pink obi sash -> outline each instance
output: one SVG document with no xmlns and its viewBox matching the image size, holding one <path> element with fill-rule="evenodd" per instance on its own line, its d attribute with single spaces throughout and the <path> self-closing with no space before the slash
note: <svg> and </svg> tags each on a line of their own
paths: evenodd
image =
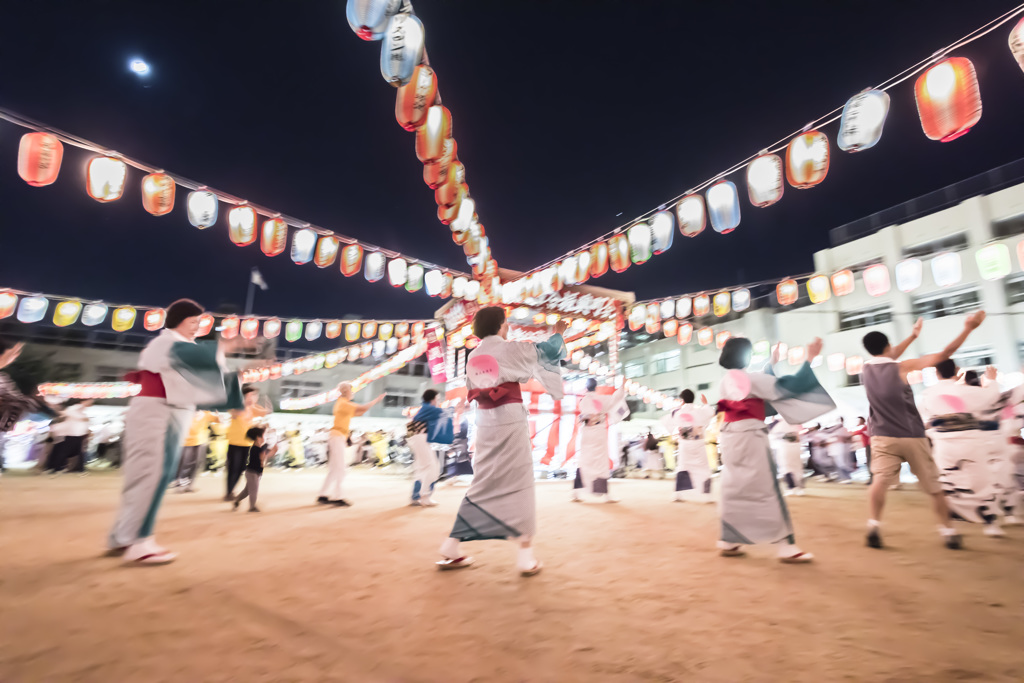
<svg viewBox="0 0 1024 683">
<path fill-rule="evenodd" d="M 755 419 L 763 422 L 765 418 L 765 404 L 762 399 L 754 398 L 750 398 L 738 401 L 722 400 L 718 404 L 718 411 L 724 413 L 724 422 L 737 422 L 749 419 Z"/>
<path fill-rule="evenodd" d="M 507 382 L 488 389 L 472 389 L 468 392 L 467 401 L 477 401 L 477 407 L 483 409 L 492 409 L 504 405 L 514 403 L 523 403 L 519 382 Z"/>
<path fill-rule="evenodd" d="M 136 395 L 142 397 L 147 397 L 166 398 L 166 392 L 160 374 L 142 370 L 137 370 L 124 374 L 124 380 L 130 382 L 140 384 L 141 388 L 140 393 Z"/>
</svg>

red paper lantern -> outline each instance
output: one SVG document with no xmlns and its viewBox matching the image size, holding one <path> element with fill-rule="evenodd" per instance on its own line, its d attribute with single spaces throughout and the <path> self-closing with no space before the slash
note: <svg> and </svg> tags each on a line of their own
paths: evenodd
<svg viewBox="0 0 1024 683">
<path fill-rule="evenodd" d="M 318 241 L 315 253 L 314 260 L 315 265 L 321 268 L 331 266 L 337 257 L 339 248 L 339 242 L 337 238 L 329 236 L 321 236 Z"/>
<path fill-rule="evenodd" d="M 283 253 L 287 245 L 288 227 L 284 221 L 278 218 L 266 220 L 262 226 L 260 240 L 261 249 L 265 255 L 272 257 Z"/>
<path fill-rule="evenodd" d="M 409 322 L 400 322 L 395 325 L 395 337 L 403 337 L 409 334 Z"/>
<path fill-rule="evenodd" d="M 31 186 L 45 186 L 53 183 L 57 179 L 62 161 L 63 151 L 62 143 L 52 134 L 40 132 L 34 132 L 23 135 L 19 144 L 18 165 L 18 172 L 20 177 Z"/>
<path fill-rule="evenodd" d="M 592 246 L 590 250 L 590 273 L 592 277 L 600 277 L 607 273 L 609 265 L 609 251 L 608 244 L 603 241 Z"/>
<path fill-rule="evenodd" d="M 681 345 L 687 344 L 691 341 L 693 332 L 693 327 L 691 323 L 681 323 L 679 327 L 677 338 L 678 343 Z"/>
<path fill-rule="evenodd" d="M 340 269 L 344 276 L 349 277 L 359 273 L 362 265 L 363 255 L 363 248 L 358 244 L 353 243 L 345 246 L 341 251 Z"/>
<path fill-rule="evenodd" d="M 363 323 L 362 330 L 362 334 L 363 338 L 367 339 L 371 339 L 376 336 L 377 332 L 377 323 L 373 321 Z"/>
<path fill-rule="evenodd" d="M 449 169 L 452 163 L 456 162 L 457 156 L 457 141 L 450 137 L 444 140 L 442 156 L 436 161 L 424 165 L 423 175 L 424 181 L 431 189 L 435 189 L 446 182 L 449 177 Z"/>
<path fill-rule="evenodd" d="M 610 266 L 616 272 L 624 272 L 631 265 L 629 240 L 625 234 L 620 234 L 612 237 L 609 241 L 608 245 Z"/>
<path fill-rule="evenodd" d="M 428 108 L 433 105 L 437 90 L 437 81 L 436 76 L 432 68 L 424 64 L 420 64 L 414 68 L 411 80 L 406 84 L 398 88 L 396 98 L 396 118 L 398 122 L 405 130 L 412 131 L 417 129 L 423 125 L 426 119 Z"/>
<path fill-rule="evenodd" d="M 450 111 L 442 105 L 435 105 L 428 108 L 425 122 L 416 131 L 416 143 L 415 147 L 417 158 L 424 163 L 433 163 L 439 160 L 444 153 L 444 141 L 452 135 L 452 120 Z"/>
<path fill-rule="evenodd" d="M 678 321 L 674 319 L 670 319 L 664 320 L 662 324 L 662 330 L 665 337 L 675 337 L 678 332 Z"/>
<path fill-rule="evenodd" d="M 826 135 L 818 131 L 808 131 L 793 138 L 787 147 L 786 156 L 786 171 L 788 182 L 797 189 L 806 189 L 821 183 L 825 178 L 829 169 L 830 157 L 829 142 Z"/>
<path fill-rule="evenodd" d="M 260 321 L 256 318 L 248 318 L 241 322 L 240 329 L 240 333 L 243 338 L 247 340 L 254 340 L 259 330 Z"/>
<path fill-rule="evenodd" d="M 332 321 L 327 323 L 325 330 L 325 336 L 329 339 L 334 339 L 340 337 L 342 330 L 342 323 L 339 321 Z"/>
<path fill-rule="evenodd" d="M 448 206 L 440 205 L 438 208 L 438 218 L 441 223 L 448 225 L 454 221 L 458 214 L 459 206 L 457 205 Z"/>
<path fill-rule="evenodd" d="M 469 193 L 468 187 L 465 183 L 447 182 L 435 189 L 435 201 L 440 206 L 454 206 L 460 204 L 463 198 L 467 197 Z"/>
<path fill-rule="evenodd" d="M 215 319 L 213 315 L 204 312 L 199 318 L 199 325 L 196 337 L 205 337 L 211 332 L 215 323 Z"/>
<path fill-rule="evenodd" d="M 276 318 L 272 318 L 265 321 L 263 327 L 263 334 L 265 338 L 270 339 L 278 337 L 281 331 L 282 324 L 280 320 Z"/>
<path fill-rule="evenodd" d="M 142 185 L 142 200 L 144 209 L 151 214 L 157 216 L 166 215 L 173 210 L 175 194 L 175 181 L 165 173 L 151 173 L 144 177 Z"/>
<path fill-rule="evenodd" d="M 778 303 L 783 306 L 792 305 L 798 300 L 799 292 L 799 288 L 797 282 L 791 279 L 788 279 L 781 282 L 777 286 L 776 291 Z"/>
<path fill-rule="evenodd" d="M 149 331 L 155 331 L 160 329 L 165 325 L 166 313 L 164 309 L 151 309 L 145 313 L 143 320 L 144 328 Z"/>
<path fill-rule="evenodd" d="M 2 319 L 10 316 L 14 313 L 18 300 L 18 296 L 12 292 L 6 291 L 2 291 L 0 294 L 0 319 Z"/>
<path fill-rule="evenodd" d="M 955 57 L 942 60 L 924 72 L 916 81 L 915 94 L 919 114 L 923 129 L 928 138 L 945 142 L 953 140 L 968 132 L 981 118 L 982 106 L 978 81 L 974 67 L 970 60 L 962 57 Z"/>
<path fill-rule="evenodd" d="M 854 274 L 849 270 L 842 270 L 832 275 L 831 279 L 832 289 L 837 297 L 845 296 L 852 293 L 855 287 L 855 281 Z"/>
<path fill-rule="evenodd" d="M 645 329 L 648 334 L 655 334 L 660 330 L 661 326 L 660 305 L 656 303 L 653 303 L 646 306 Z"/>
<path fill-rule="evenodd" d="M 221 325 L 221 336 L 225 339 L 232 339 L 238 335 L 240 320 L 237 316 L 232 315 L 224 318 Z"/>
<path fill-rule="evenodd" d="M 698 338 L 698 343 L 702 346 L 706 346 L 712 343 L 714 336 L 713 329 L 706 327 L 699 329 L 697 336 Z"/>
</svg>

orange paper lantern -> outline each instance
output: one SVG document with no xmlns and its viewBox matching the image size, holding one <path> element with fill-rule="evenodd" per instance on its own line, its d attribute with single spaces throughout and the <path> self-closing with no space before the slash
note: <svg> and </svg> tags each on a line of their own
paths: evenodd
<svg viewBox="0 0 1024 683">
<path fill-rule="evenodd" d="M 616 272 L 623 272 L 628 269 L 631 263 L 630 254 L 630 247 L 628 239 L 625 234 L 620 234 L 612 237 L 608 243 L 609 259 L 611 268 Z"/>
<path fill-rule="evenodd" d="M 338 255 L 339 245 L 338 239 L 332 236 L 323 236 L 319 238 L 316 248 L 314 260 L 315 265 L 321 268 L 327 267 L 333 264 Z"/>
<path fill-rule="evenodd" d="M 450 166 L 457 160 L 457 141 L 450 137 L 444 140 L 442 155 L 437 161 L 430 163 L 424 165 L 423 175 L 424 181 L 431 189 L 436 189 L 441 185 L 448 181 Z M 463 177 L 460 181 L 464 181 L 464 172 Z"/>
<path fill-rule="evenodd" d="M 62 143 L 52 134 L 40 132 L 34 132 L 23 135 L 19 144 L 18 165 L 18 172 L 20 177 L 31 186 L 45 186 L 53 183 L 57 179 L 62 161 L 63 151 Z"/>
<path fill-rule="evenodd" d="M 282 325 L 280 319 L 272 318 L 265 321 L 263 327 L 263 334 L 265 338 L 270 339 L 278 337 L 280 334 Z"/>
<path fill-rule="evenodd" d="M 221 336 L 225 339 L 230 339 L 235 338 L 238 334 L 240 323 L 240 319 L 236 316 L 232 315 L 224 318 L 221 324 Z"/>
<path fill-rule="evenodd" d="M 444 153 L 444 141 L 452 135 L 452 119 L 450 111 L 442 105 L 433 105 L 428 108 L 425 121 L 416 131 L 416 142 L 415 147 L 417 158 L 424 163 L 433 163 L 438 161 Z"/>
<path fill-rule="evenodd" d="M 196 337 L 204 337 L 210 334 L 215 323 L 215 319 L 213 315 L 208 313 L 204 313 L 199 318 L 199 326 Z"/>
<path fill-rule="evenodd" d="M 942 60 L 924 72 L 916 81 L 915 94 L 919 115 L 925 135 L 930 139 L 946 142 L 956 139 L 969 131 L 981 119 L 982 109 L 979 85 L 973 64 L 968 58 L 954 57 Z"/>
<path fill-rule="evenodd" d="M 787 147 L 786 156 L 786 171 L 788 182 L 797 189 L 806 189 L 821 183 L 826 177 L 829 167 L 830 157 L 829 142 L 826 135 L 818 131 L 809 131 L 799 135 L 792 140 Z"/>
<path fill-rule="evenodd" d="M 349 277 L 359 273 L 362 265 L 363 255 L 363 248 L 358 244 L 348 244 L 341 251 L 340 268 L 343 275 Z"/>
<path fill-rule="evenodd" d="M 607 273 L 609 265 L 609 249 L 607 243 L 602 241 L 592 246 L 590 250 L 590 273 L 592 277 L 600 277 Z"/>
<path fill-rule="evenodd" d="M 398 122 L 405 130 L 412 131 L 418 129 L 425 122 L 428 108 L 433 105 L 437 91 L 437 81 L 436 76 L 432 68 L 424 64 L 420 64 L 414 68 L 411 80 L 398 88 L 396 98 L 396 118 Z"/>
<path fill-rule="evenodd" d="M 144 328 L 149 331 L 155 331 L 160 329 L 165 325 L 166 313 L 164 309 L 151 309 L 145 313 L 143 320 Z"/>
<path fill-rule="evenodd" d="M 281 254 L 287 246 L 288 226 L 283 220 L 277 218 L 264 221 L 261 231 L 260 240 L 260 247 L 264 254 L 271 257 Z"/>
<path fill-rule="evenodd" d="M 342 323 L 339 321 L 330 321 L 325 327 L 325 336 L 329 339 L 334 339 L 340 337 L 342 330 Z"/>
<path fill-rule="evenodd" d="M 837 297 L 845 296 L 850 294 L 854 291 L 855 285 L 855 281 L 854 274 L 849 270 L 842 270 L 832 275 L 831 279 L 832 289 Z"/>
<path fill-rule="evenodd" d="M 788 279 L 781 282 L 777 285 L 776 292 L 778 303 L 783 306 L 792 305 L 798 300 L 799 290 L 797 282 L 791 279 Z"/>
<path fill-rule="evenodd" d="M 260 321 L 256 318 L 248 318 L 241 322 L 240 329 L 240 333 L 243 338 L 247 340 L 255 339 L 259 330 Z"/>
<path fill-rule="evenodd" d="M 256 212 L 252 207 L 243 205 L 231 209 L 228 214 L 229 230 L 229 236 L 232 242 L 239 246 L 247 246 L 253 243 L 256 238 L 256 234 L 257 216 Z"/>
<path fill-rule="evenodd" d="M 151 173 L 144 177 L 142 185 L 142 200 L 144 209 L 151 214 L 157 216 L 166 215 L 173 210 L 175 195 L 175 181 L 165 173 Z"/>
<path fill-rule="evenodd" d="M 677 340 L 680 345 L 688 344 L 691 341 L 693 332 L 693 325 L 690 323 L 680 323 L 678 333 Z"/>
</svg>

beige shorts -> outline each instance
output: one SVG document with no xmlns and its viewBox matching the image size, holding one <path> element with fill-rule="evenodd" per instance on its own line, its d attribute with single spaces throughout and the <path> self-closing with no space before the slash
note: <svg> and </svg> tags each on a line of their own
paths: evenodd
<svg viewBox="0 0 1024 683">
<path fill-rule="evenodd" d="M 871 436 L 871 473 L 891 484 L 897 482 L 899 472 L 904 461 L 908 463 L 912 472 L 918 479 L 920 488 L 928 494 L 940 494 L 942 490 L 939 480 L 938 470 L 932 457 L 931 446 L 928 438 L 901 438 L 878 436 Z"/>
</svg>

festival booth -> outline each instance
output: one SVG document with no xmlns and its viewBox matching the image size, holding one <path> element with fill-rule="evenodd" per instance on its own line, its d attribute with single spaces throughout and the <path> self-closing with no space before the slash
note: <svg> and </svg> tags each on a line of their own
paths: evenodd
<svg viewBox="0 0 1024 683">
<path fill-rule="evenodd" d="M 635 300 L 632 293 L 582 285 L 512 291 L 507 287 L 501 291 L 502 301 L 510 325 L 509 340 L 540 342 L 550 337 L 550 326 L 563 319 L 570 324 L 564 336 L 571 358 L 575 352 L 578 361 L 583 349 L 605 342 L 608 349 L 608 365 L 596 374 L 600 382 L 597 393 L 610 394 L 615 391 L 616 377 L 613 370 L 617 362 L 619 331 L 624 327 L 623 310 Z M 534 379 L 521 386 L 524 404 L 528 409 L 531 442 L 538 476 L 546 477 L 571 465 L 577 448 L 579 402 L 585 391 L 586 373 L 571 371 L 565 375 L 565 397 L 555 401 Z M 445 342 L 444 355 L 446 382 L 446 403 L 454 409 L 456 424 L 467 423 L 471 446 L 475 441 L 475 404 L 467 402 L 466 363 L 469 354 L 480 341 L 472 334 L 471 321 L 480 304 L 464 299 L 449 302 L 435 314 L 443 325 Z M 609 431 L 610 451 L 614 453 L 618 443 L 617 428 Z M 502 270 L 500 279 L 508 281 L 518 278 L 520 274 Z"/>
</svg>

